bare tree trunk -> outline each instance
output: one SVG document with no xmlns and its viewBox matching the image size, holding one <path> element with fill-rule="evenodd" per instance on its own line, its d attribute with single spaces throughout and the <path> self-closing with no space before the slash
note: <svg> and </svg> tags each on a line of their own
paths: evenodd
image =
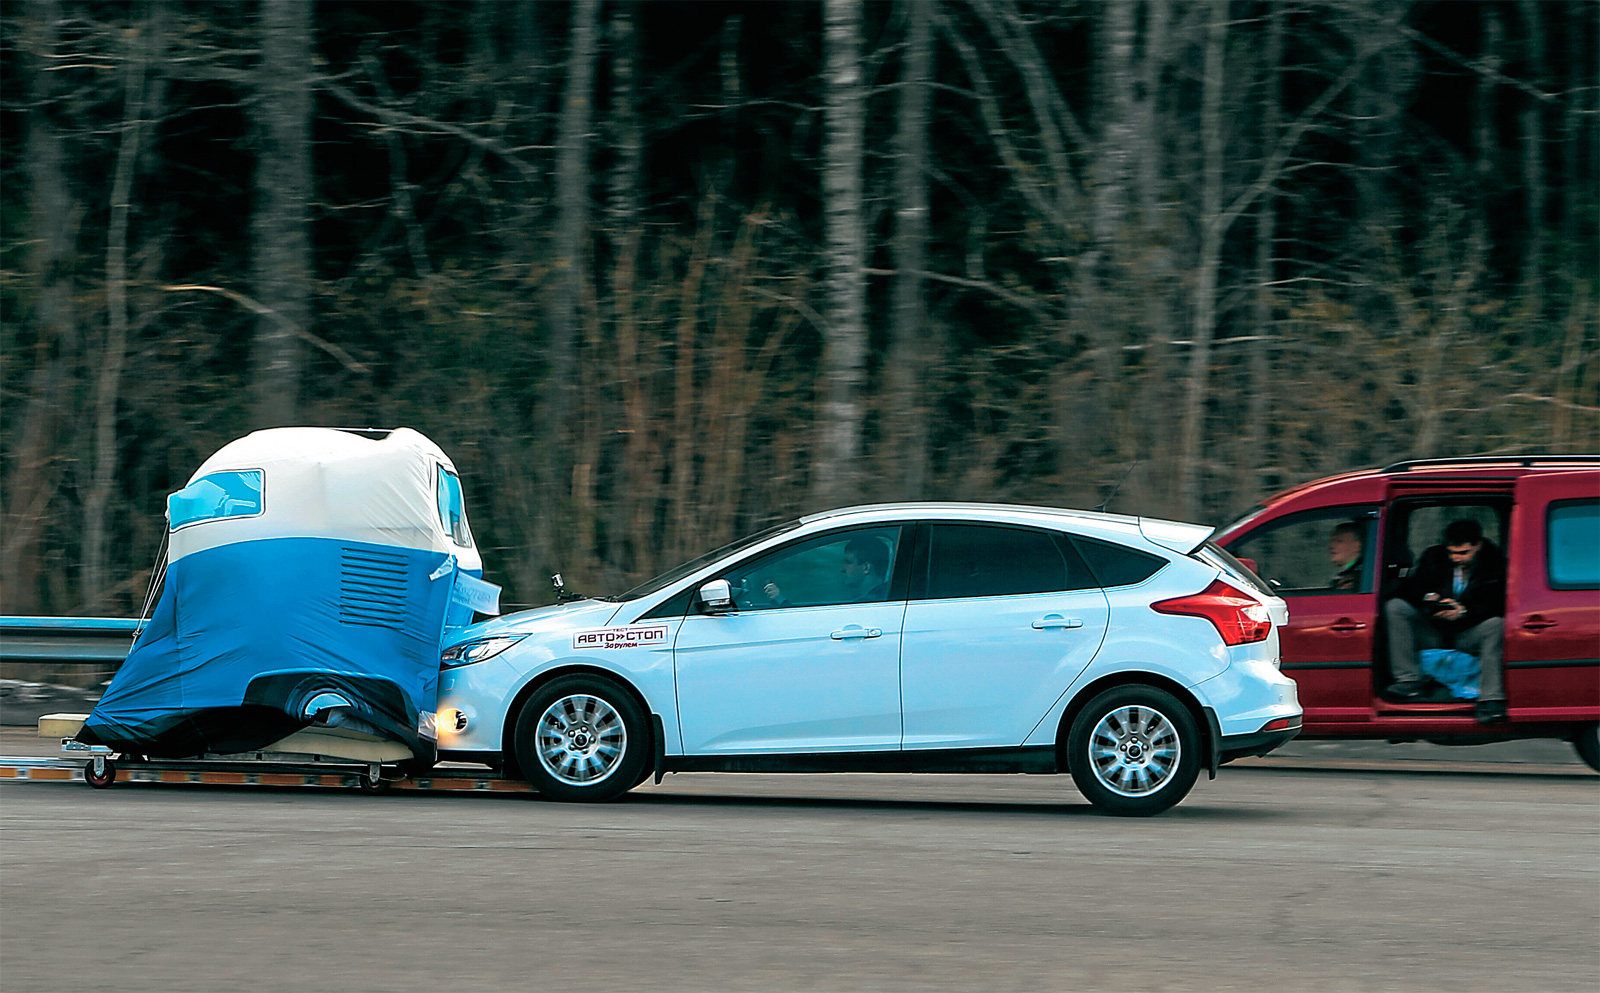
<svg viewBox="0 0 1600 993">
<path fill-rule="evenodd" d="M 44 0 L 26 7 L 27 79 L 32 91 L 28 112 L 27 167 L 30 183 L 28 272 L 37 290 L 32 318 L 35 336 L 28 360 L 32 364 L 22 416 L 12 418 L 0 434 L 4 451 L 3 499 L 0 503 L 0 562 L 0 610 L 14 614 L 38 611 L 39 542 L 57 487 L 59 472 L 57 426 L 63 421 L 69 368 L 76 360 L 78 347 L 70 269 L 75 210 L 66 177 L 63 141 L 53 118 L 61 85 L 49 67 L 57 49 L 61 10 L 56 0 Z M 7 350 L 7 362 L 23 362 L 23 354 Z M 5 342 L 10 346 L 15 331 L 6 330 Z"/>
<path fill-rule="evenodd" d="M 1545 278 L 1544 255 L 1546 184 L 1544 161 L 1544 107 L 1542 101 L 1524 96 L 1523 129 L 1523 184 L 1525 193 L 1528 237 L 1524 250 L 1523 286 L 1528 312 L 1536 325 L 1541 325 L 1545 317 Z M 1545 34 L 1542 4 L 1533 0 L 1522 0 L 1521 9 L 1525 23 L 1527 60 L 1533 74 L 1532 84 L 1540 90 L 1545 89 Z"/>
<path fill-rule="evenodd" d="M 94 450 L 95 456 L 92 482 L 85 499 L 81 595 L 83 612 L 92 613 L 102 610 L 105 591 L 107 510 L 119 458 L 116 431 L 117 408 L 128 333 L 127 275 L 127 243 L 133 179 L 140 152 L 146 72 L 152 52 L 150 35 L 154 24 L 148 22 L 128 30 L 124 84 L 124 115 L 111 191 L 106 256 L 107 331 L 96 385 Z"/>
<path fill-rule="evenodd" d="M 279 316 L 258 316 L 254 342 L 254 420 L 257 427 L 291 424 L 297 419 L 300 361 L 297 339 L 292 328 L 310 330 L 311 252 L 308 214 L 311 191 L 310 133 L 311 103 L 312 5 L 301 0 L 262 0 L 260 29 L 262 50 L 255 117 L 261 148 L 255 184 L 257 198 L 252 221 L 255 298 Z"/>
<path fill-rule="evenodd" d="M 622 567 L 635 575 L 655 569 L 653 518 L 660 472 L 658 447 L 650 443 L 650 385 L 656 366 L 654 351 L 641 354 L 637 293 L 638 267 L 642 236 L 639 208 L 643 145 L 642 129 L 636 113 L 635 72 L 637 50 L 636 7 L 631 1 L 614 5 L 611 18 L 611 120 L 616 161 L 611 173 L 607 217 L 611 255 L 609 302 L 617 357 L 623 430 L 622 490 L 616 503 L 615 533 L 624 536 L 628 551 Z"/>
<path fill-rule="evenodd" d="M 1483 68 L 1476 77 L 1476 92 L 1473 104 L 1474 167 L 1478 178 L 1480 202 L 1487 199 L 1494 183 L 1495 159 L 1498 146 L 1497 137 L 1495 97 L 1498 86 L 1497 76 L 1503 63 L 1502 47 L 1504 31 L 1497 7 L 1486 5 L 1481 8 L 1484 24 L 1484 48 L 1478 64 Z"/>
<path fill-rule="evenodd" d="M 825 337 L 819 386 L 823 399 L 818 419 L 820 450 L 814 462 L 813 495 L 820 508 L 854 500 L 859 490 L 858 460 L 861 440 L 867 340 L 865 267 L 866 253 L 863 219 L 863 160 L 865 117 L 865 88 L 859 54 L 862 25 L 862 0 L 824 0 L 825 104 L 825 138 L 823 192 L 826 238 L 825 262 L 827 293 Z"/>
<path fill-rule="evenodd" d="M 1170 0 L 1147 0 L 1147 13 L 1141 69 L 1142 92 L 1136 101 L 1139 187 L 1141 214 L 1146 235 L 1154 234 L 1161 227 L 1164 150 L 1164 130 L 1161 115 L 1161 98 L 1164 73 L 1168 62 L 1169 26 L 1171 17 Z M 1169 264 L 1165 267 L 1170 270 L 1170 258 L 1163 252 L 1157 256 Z"/>
<path fill-rule="evenodd" d="M 714 237 L 714 207 L 709 197 L 702 202 L 699 214 L 700 227 L 686 263 L 686 272 L 680 284 L 676 334 L 673 356 L 674 369 L 672 435 L 671 494 L 672 546 L 678 556 L 686 555 L 699 539 L 695 509 L 692 501 L 700 436 L 699 401 L 695 381 L 701 288 L 711 265 Z"/>
<path fill-rule="evenodd" d="M 1201 241 L 1197 260 L 1189 368 L 1183 407 L 1178 492 L 1181 512 L 1186 519 L 1194 519 L 1200 512 L 1200 481 L 1198 468 L 1205 444 L 1205 406 L 1208 395 L 1211 346 L 1216 324 L 1216 300 L 1222 233 L 1223 140 L 1221 114 L 1228 7 L 1227 0 L 1212 0 L 1204 58 L 1202 103 L 1200 127 L 1203 152 L 1200 225 Z"/>
<path fill-rule="evenodd" d="M 919 500 L 925 492 L 927 469 L 927 422 L 923 392 L 929 351 L 936 347 L 927 330 L 923 275 L 930 222 L 927 176 L 929 109 L 932 53 L 931 0 L 904 0 L 907 22 L 907 37 L 900 86 L 896 131 L 894 258 L 891 341 L 887 366 L 890 409 L 890 439 L 900 467 L 900 477 L 893 488 L 895 497 Z"/>
<path fill-rule="evenodd" d="M 552 262 L 555 274 L 549 293 L 547 315 L 549 363 L 544 392 L 543 439 L 547 449 L 547 512 L 542 527 L 549 539 L 547 547 L 558 559 L 563 550 L 555 537 L 566 530 L 560 525 L 572 500 L 573 448 L 579 416 L 576 354 L 589 213 L 589 132 L 591 123 L 598 27 L 599 0 L 578 0 L 573 6 L 567 76 L 558 128 L 556 192 L 558 219 Z"/>
<path fill-rule="evenodd" d="M 1139 298 L 1135 306 L 1144 334 L 1145 354 L 1141 357 L 1142 386 L 1136 402 L 1142 410 L 1155 412 L 1176 410 L 1176 358 L 1169 344 L 1176 321 L 1176 261 L 1173 237 L 1173 198 L 1168 191 L 1168 137 L 1177 130 L 1167 112 L 1165 72 L 1172 59 L 1170 48 L 1175 33 L 1168 28 L 1173 18 L 1171 0 L 1148 0 L 1140 71 L 1141 93 L 1135 105 L 1137 121 L 1135 165 L 1141 226 L 1141 248 L 1145 262 L 1135 290 Z M 1166 451 L 1175 428 L 1171 415 L 1150 415 L 1134 441 L 1137 456 L 1170 468 L 1172 463 Z M 1121 492 L 1124 499 L 1134 494 L 1128 488 L 1149 477 L 1148 472 L 1129 477 Z"/>
<path fill-rule="evenodd" d="M 1256 219 L 1254 318 L 1254 340 L 1250 345 L 1250 372 L 1249 423 L 1246 435 L 1254 464 L 1251 485 L 1254 490 L 1260 491 L 1271 484 L 1263 476 L 1275 463 L 1271 448 L 1270 425 L 1273 406 L 1272 401 L 1271 338 L 1274 333 L 1276 208 L 1274 187 L 1269 187 L 1262 195 Z M 1261 148 L 1264 161 L 1277 144 L 1282 124 L 1282 88 L 1281 81 L 1285 11 L 1275 4 L 1270 10 L 1262 66 L 1265 81 L 1262 98 Z"/>
</svg>

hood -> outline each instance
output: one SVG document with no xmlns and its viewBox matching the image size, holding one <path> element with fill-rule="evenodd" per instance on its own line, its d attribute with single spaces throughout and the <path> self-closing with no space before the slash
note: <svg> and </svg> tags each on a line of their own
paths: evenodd
<svg viewBox="0 0 1600 993">
<path fill-rule="evenodd" d="M 571 627 L 600 627 L 605 625 L 623 605 L 612 601 L 586 599 L 569 603 L 531 609 L 484 621 L 455 631 L 448 644 L 456 644 L 478 638 L 516 634 L 529 634 L 559 630 Z"/>
</svg>

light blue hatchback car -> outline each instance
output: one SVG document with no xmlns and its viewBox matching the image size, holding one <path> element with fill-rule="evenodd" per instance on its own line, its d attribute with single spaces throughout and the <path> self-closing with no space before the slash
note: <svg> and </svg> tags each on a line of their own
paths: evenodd
<svg viewBox="0 0 1600 993">
<path fill-rule="evenodd" d="M 1288 622 L 1287 607 L 1255 575 L 1209 541 L 1208 527 L 1063 509 L 977 504 L 908 503 L 847 508 L 784 523 L 702 556 L 624 594 L 532 610 L 472 626 L 442 654 L 438 724 L 441 758 L 479 762 L 522 776 L 551 798 L 578 801 L 612 800 L 650 777 L 677 771 L 1070 773 L 1086 799 L 1111 813 L 1149 816 L 1180 802 L 1199 775 L 1237 757 L 1265 754 L 1295 736 L 1302 722 L 1295 683 L 1280 673 L 1278 629 Z"/>
</svg>

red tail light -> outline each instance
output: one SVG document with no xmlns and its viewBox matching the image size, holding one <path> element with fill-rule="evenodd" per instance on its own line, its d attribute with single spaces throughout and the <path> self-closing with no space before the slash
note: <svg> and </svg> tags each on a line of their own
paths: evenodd
<svg viewBox="0 0 1600 993">
<path fill-rule="evenodd" d="M 1152 603 L 1152 609 L 1162 614 L 1204 617 L 1213 623 L 1226 645 L 1232 646 L 1263 641 L 1268 637 L 1272 627 L 1268 608 L 1246 594 L 1218 579 L 1199 594 Z"/>
</svg>

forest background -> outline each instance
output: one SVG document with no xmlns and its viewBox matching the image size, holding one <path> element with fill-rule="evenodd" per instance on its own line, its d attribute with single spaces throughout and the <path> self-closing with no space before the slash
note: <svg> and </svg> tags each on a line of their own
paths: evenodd
<svg viewBox="0 0 1600 993">
<path fill-rule="evenodd" d="M 616 592 L 684 558 L 778 519 L 852 502 L 922 498 L 1044 503 L 1109 509 L 1221 523 L 1276 489 L 1331 472 L 1413 457 L 1600 450 L 1600 3 L 1574 2 L 837 0 L 750 3 L 491 0 L 361 2 L 5 2 L 0 5 L 0 452 L 0 612 L 135 614 L 162 548 L 164 497 L 227 440 L 270 425 L 413 426 L 439 442 L 460 467 L 487 572 L 516 604 L 549 601 L 549 572 L 586 592 Z"/>
</svg>

